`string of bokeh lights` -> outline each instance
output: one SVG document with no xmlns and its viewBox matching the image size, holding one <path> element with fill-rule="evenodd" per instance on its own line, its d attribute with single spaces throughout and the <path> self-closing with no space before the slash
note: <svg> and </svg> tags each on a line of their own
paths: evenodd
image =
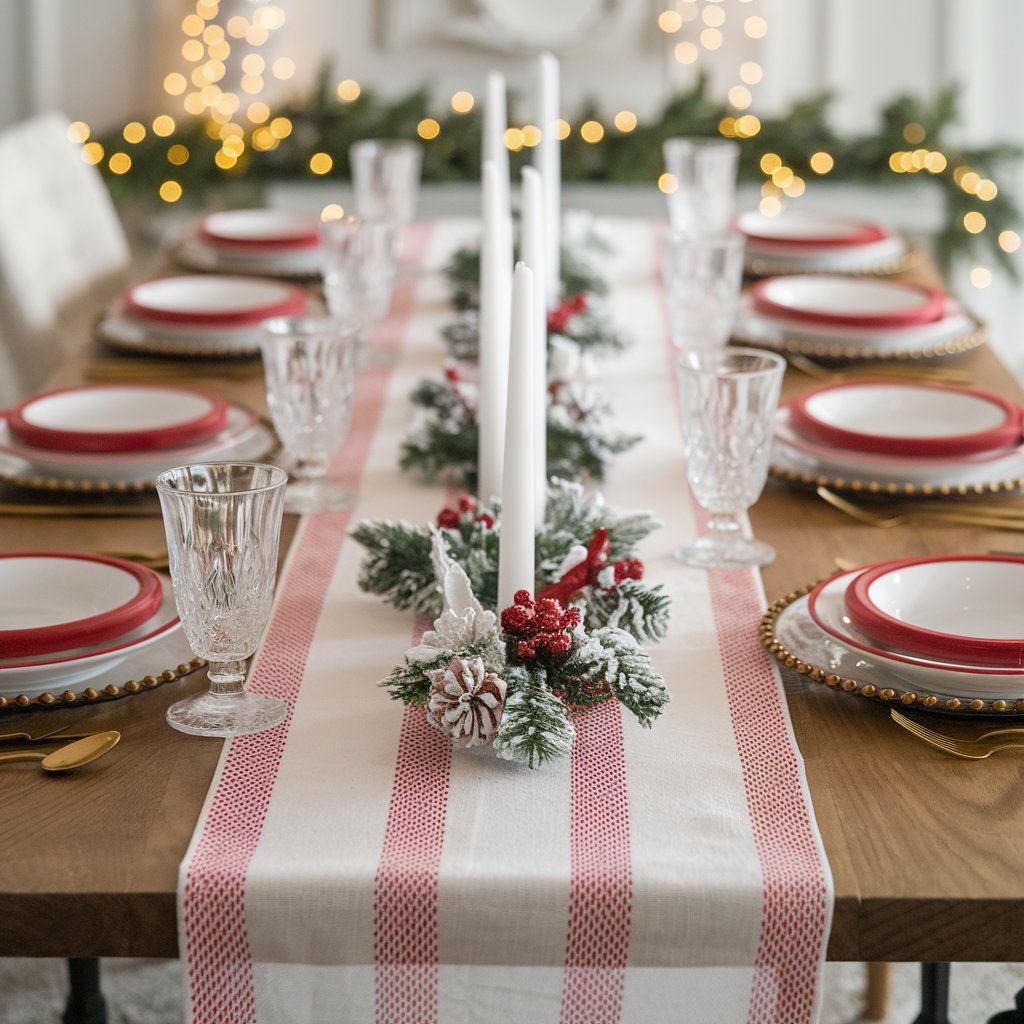
<svg viewBox="0 0 1024 1024">
<path fill-rule="evenodd" d="M 169 72 L 162 83 L 168 97 L 180 97 L 183 114 L 205 118 L 208 138 L 221 143 L 212 156 L 216 166 L 227 175 L 238 169 L 248 146 L 257 153 L 274 150 L 291 135 L 294 127 L 289 117 L 275 116 L 263 96 L 267 75 L 284 82 L 295 75 L 296 63 L 286 55 L 269 62 L 260 51 L 286 22 L 285 10 L 275 4 L 254 0 L 251 14 L 222 14 L 220 0 L 197 0 L 194 11 L 184 16 L 180 26 L 185 38 L 180 50 L 189 73 Z M 746 6 L 754 0 L 736 0 L 734 9 L 724 0 L 677 0 L 657 14 L 657 26 L 671 41 L 671 59 L 683 66 L 694 65 L 724 47 L 726 31 L 737 25 L 749 40 L 759 40 L 769 32 L 766 19 Z M 983 204 L 999 195 L 996 183 L 963 164 L 950 168 L 946 154 L 924 147 L 926 129 L 911 122 L 903 127 L 903 138 L 912 149 L 893 151 L 888 164 L 893 174 L 952 174 L 956 186 Z M 178 127 L 175 118 L 167 113 L 156 116 L 148 126 L 136 119 L 123 126 L 124 147 L 108 153 L 85 122 L 75 121 L 69 128 L 69 139 L 81 145 L 81 158 L 92 165 L 104 162 L 113 175 L 129 174 L 133 165 L 131 147 L 143 141 L 149 132 L 159 137 L 171 137 Z M 745 60 L 737 67 L 736 82 L 726 91 L 731 112 L 719 120 L 720 135 L 745 141 L 756 138 L 763 126 L 752 111 L 755 87 L 763 80 L 764 69 L 757 61 Z M 778 215 L 789 201 L 803 195 L 808 184 L 776 152 L 761 153 L 758 164 L 765 178 L 760 187 L 759 211 L 768 216 Z M 625 108 L 614 114 L 607 126 L 598 119 L 585 119 L 577 129 L 584 143 L 599 145 L 611 130 L 628 135 L 641 123 L 637 113 Z M 172 172 L 194 157 L 187 146 L 177 141 L 167 148 L 168 175 L 158 187 L 159 198 L 168 203 L 179 201 L 184 189 Z M 530 123 L 507 128 L 504 143 L 512 153 L 537 146 L 541 139 L 541 127 Z M 835 156 L 823 150 L 811 154 L 807 164 L 821 178 L 835 171 Z M 310 155 L 307 168 L 314 177 L 330 174 L 335 163 L 330 153 L 318 151 Z M 987 230 L 988 222 L 982 209 L 972 209 L 961 216 L 964 230 L 975 235 Z M 340 103 L 352 103 L 362 94 L 359 82 L 344 78 L 335 88 Z M 466 114 L 474 108 L 475 96 L 470 91 L 458 90 L 449 99 L 454 114 Z M 441 135 L 440 121 L 426 116 L 416 125 L 419 137 L 428 143 Z M 1015 230 L 1002 230 L 997 242 L 1005 253 L 1015 253 L 1022 240 Z M 977 265 L 970 270 L 970 281 L 981 289 L 992 282 L 991 270 Z M 671 173 L 661 173 L 656 184 L 663 193 L 671 193 L 678 186 Z M 557 122 L 560 140 L 566 140 L 574 129 L 564 117 Z"/>
</svg>

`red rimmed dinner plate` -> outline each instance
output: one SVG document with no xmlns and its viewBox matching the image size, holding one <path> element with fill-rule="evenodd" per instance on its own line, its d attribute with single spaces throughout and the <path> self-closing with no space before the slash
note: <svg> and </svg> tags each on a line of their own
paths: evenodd
<svg viewBox="0 0 1024 1024">
<path fill-rule="evenodd" d="M 979 390 L 908 381 L 860 381 L 829 385 L 812 390 L 789 403 L 789 422 L 792 429 L 807 439 L 838 448 L 889 455 L 955 457 L 1007 449 L 1022 442 L 1022 410 L 997 394 Z"/>
<path fill-rule="evenodd" d="M 846 608 L 852 624 L 864 634 L 897 651 L 921 657 L 938 658 L 1024 672 L 1024 606 L 1020 599 L 1024 589 L 1024 557 L 985 555 L 954 555 L 900 560 L 874 566 L 857 575 L 845 593 Z"/>
<path fill-rule="evenodd" d="M 795 249 L 823 249 L 867 245 L 890 237 L 889 233 L 879 225 L 864 221 L 824 214 L 789 212 L 770 217 L 755 211 L 747 211 L 737 218 L 737 227 L 755 247 L 760 244 Z"/>
<path fill-rule="evenodd" d="M 304 212 L 272 209 L 246 209 L 220 212 L 205 217 L 200 223 L 198 233 L 200 238 L 212 245 L 233 250 L 276 251 L 295 249 L 315 248 L 320 244 L 319 221 L 315 216 Z"/>
<path fill-rule="evenodd" d="M 301 313 L 306 307 L 306 294 L 301 288 L 264 278 L 222 275 L 183 275 L 152 280 L 130 289 L 125 297 L 125 309 L 138 318 L 185 325 L 233 327 L 258 324 L 269 317 Z"/>
<path fill-rule="evenodd" d="M 157 385 L 95 385 L 53 391 L 33 396 L 25 400 L 7 414 L 10 433 L 25 445 L 54 451 L 107 453 L 153 451 L 195 444 L 213 437 L 226 426 L 229 406 L 223 399 L 195 389 Z"/>
<path fill-rule="evenodd" d="M 117 639 L 149 618 L 161 604 L 162 588 L 159 576 L 152 570 L 121 559 L 85 554 L 39 552 L 0 554 L 0 657 L 14 658 L 46 654 Z"/>
<path fill-rule="evenodd" d="M 755 284 L 751 290 L 754 307 L 762 315 L 827 326 L 864 327 L 904 327 L 934 322 L 944 315 L 947 297 L 945 291 L 920 285 L 874 279 L 812 274 L 768 278 Z"/>
</svg>

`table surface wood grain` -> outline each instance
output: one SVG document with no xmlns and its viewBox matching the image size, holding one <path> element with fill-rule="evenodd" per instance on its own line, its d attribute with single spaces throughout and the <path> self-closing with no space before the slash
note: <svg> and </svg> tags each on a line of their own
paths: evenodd
<svg viewBox="0 0 1024 1024">
<path fill-rule="evenodd" d="M 889 720 L 889 705 L 844 694 L 788 672 L 783 674 L 795 731 L 806 765 L 809 787 L 835 884 L 836 902 L 829 957 L 836 960 L 980 961 L 1021 959 L 1024 948 L 1024 874 L 1019 868 L 1024 842 L 1024 758 L 1014 752 L 978 762 L 950 758 L 922 744 Z M 27 764 L 0 772 L 0 956 L 177 956 L 175 895 L 177 872 L 218 760 L 221 741 L 186 736 L 165 726 L 166 705 L 207 685 L 202 671 L 184 681 L 92 708 L 89 717 L 123 730 L 124 739 L 108 757 L 108 770 L 52 777 Z M 910 555 L 1024 549 L 1024 534 L 925 524 L 883 530 L 857 523 L 823 503 L 814 494 L 771 481 L 751 515 L 756 534 L 775 545 L 780 557 L 762 573 L 769 601 L 833 572 L 836 557 L 860 564 Z M 137 518 L 0 516 L 0 550 L 146 550 L 163 546 L 162 524 L 152 498 Z M 947 362 L 975 372 L 977 384 L 1021 401 L 1021 392 L 991 351 L 984 347 Z M 263 408 L 263 380 L 257 369 L 251 374 L 182 376 L 182 381 L 203 382 L 258 410 Z M 87 351 L 64 366 L 53 384 L 82 381 L 94 353 Z M 809 388 L 816 382 L 790 369 L 784 388 L 787 396 Z M 979 725 L 944 717 L 934 720 L 955 733 L 980 732 Z M 0 732 L 18 726 L 28 715 L 0 714 Z M 1024 498 L 1014 493 L 992 499 L 1020 506 Z M 286 516 L 285 547 L 296 524 Z"/>
</svg>

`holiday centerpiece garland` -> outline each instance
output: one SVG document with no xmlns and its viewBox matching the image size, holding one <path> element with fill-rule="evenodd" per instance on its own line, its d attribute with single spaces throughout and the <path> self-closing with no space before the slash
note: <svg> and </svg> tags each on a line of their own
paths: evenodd
<svg viewBox="0 0 1024 1024">
<path fill-rule="evenodd" d="M 426 721 L 461 747 L 492 746 L 498 756 L 534 768 L 570 752 L 574 731 L 570 709 L 615 699 L 649 727 L 671 698 L 641 641 L 665 635 L 669 600 L 660 588 L 642 585 L 643 565 L 631 554 L 637 542 L 659 524 L 649 513 L 619 514 L 571 483 L 552 479 L 548 513 L 536 537 L 538 597 L 520 589 L 511 605 L 496 613 L 500 508 L 493 501 L 484 510 L 468 497 L 441 513 L 436 526 L 418 527 L 406 523 L 363 521 L 351 533 L 369 551 L 358 584 L 398 606 L 436 615 L 433 624 L 380 684 L 404 704 L 425 707 Z"/>
</svg>

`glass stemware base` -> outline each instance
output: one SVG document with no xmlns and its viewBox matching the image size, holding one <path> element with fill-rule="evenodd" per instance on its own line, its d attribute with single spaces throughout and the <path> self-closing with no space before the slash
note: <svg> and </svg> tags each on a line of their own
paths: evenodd
<svg viewBox="0 0 1024 1024">
<path fill-rule="evenodd" d="M 352 507 L 358 502 L 359 496 L 357 492 L 338 481 L 320 477 L 313 479 L 292 479 L 285 490 L 284 509 L 286 513 L 301 515 L 344 510 Z"/>
<path fill-rule="evenodd" d="M 776 552 L 769 544 L 755 539 L 738 536 L 707 536 L 699 538 L 689 545 L 677 549 L 672 553 L 679 561 L 688 566 L 698 568 L 731 568 L 756 567 L 769 564 L 774 560 Z"/>
<path fill-rule="evenodd" d="M 226 737 L 249 734 L 272 728 L 285 719 L 288 704 L 277 698 L 248 692 L 243 689 L 245 674 L 245 661 L 210 664 L 210 690 L 176 702 L 168 708 L 165 716 L 168 723 L 179 731 L 194 735 L 217 737 Z"/>
</svg>

